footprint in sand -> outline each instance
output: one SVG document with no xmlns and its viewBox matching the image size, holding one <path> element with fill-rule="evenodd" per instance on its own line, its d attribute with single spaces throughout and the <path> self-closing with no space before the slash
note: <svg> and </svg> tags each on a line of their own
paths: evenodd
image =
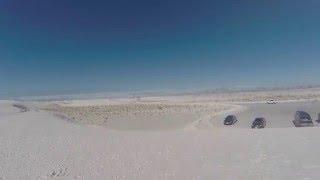
<svg viewBox="0 0 320 180">
<path fill-rule="evenodd" d="M 52 171 L 47 175 L 52 178 L 56 177 L 60 177 L 67 176 L 68 174 L 68 168 L 60 168 L 56 169 Z"/>
</svg>

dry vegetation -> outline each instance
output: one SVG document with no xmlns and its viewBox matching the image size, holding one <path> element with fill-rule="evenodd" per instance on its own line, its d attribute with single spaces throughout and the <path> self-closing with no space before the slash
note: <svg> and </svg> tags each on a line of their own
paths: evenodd
<svg viewBox="0 0 320 180">
<path fill-rule="evenodd" d="M 57 114 L 66 116 L 71 121 L 84 124 L 100 125 L 116 129 L 125 129 L 126 126 L 131 127 L 133 126 L 133 129 L 148 128 L 154 129 L 183 127 L 188 124 L 204 116 L 213 115 L 224 110 L 230 109 L 232 107 L 225 105 L 212 105 L 190 104 L 140 104 L 135 104 L 108 105 L 88 106 L 69 106 L 51 105 L 44 108 L 43 109 L 55 112 Z"/>
</svg>

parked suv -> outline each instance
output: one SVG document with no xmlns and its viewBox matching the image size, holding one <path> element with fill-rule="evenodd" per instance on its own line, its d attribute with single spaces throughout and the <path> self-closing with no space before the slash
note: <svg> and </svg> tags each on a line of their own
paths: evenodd
<svg viewBox="0 0 320 180">
<path fill-rule="evenodd" d="M 295 114 L 295 119 L 294 117 L 293 124 L 297 127 L 309 127 L 314 126 L 311 116 L 306 112 L 302 111 L 297 111 Z"/>
<path fill-rule="evenodd" d="M 265 128 L 266 124 L 266 122 L 265 118 L 261 117 L 257 118 L 256 117 L 252 124 L 251 128 L 253 129 L 255 128 L 262 129 L 260 128 Z"/>
<path fill-rule="evenodd" d="M 225 118 L 224 123 L 224 125 L 232 125 L 236 123 L 237 121 L 237 119 L 235 115 L 229 115 Z"/>
</svg>

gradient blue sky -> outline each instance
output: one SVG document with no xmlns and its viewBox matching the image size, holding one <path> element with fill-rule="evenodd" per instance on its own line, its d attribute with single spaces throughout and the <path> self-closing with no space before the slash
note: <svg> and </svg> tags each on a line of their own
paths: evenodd
<svg viewBox="0 0 320 180">
<path fill-rule="evenodd" d="M 110 91 L 165 90 L 205 89 L 227 87 L 284 86 L 291 85 L 320 84 L 320 1 L 285 0 L 230 1 L 198 0 L 108 0 L 103 1 L 91 0 L 0 0 L 0 97 Z"/>
</svg>

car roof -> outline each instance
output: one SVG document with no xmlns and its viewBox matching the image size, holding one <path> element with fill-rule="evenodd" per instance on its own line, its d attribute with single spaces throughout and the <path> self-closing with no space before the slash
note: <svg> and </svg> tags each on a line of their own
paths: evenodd
<svg viewBox="0 0 320 180">
<path fill-rule="evenodd" d="M 302 111 L 296 111 L 296 113 L 306 113 L 308 112 Z"/>
<path fill-rule="evenodd" d="M 311 118 L 310 114 L 304 111 L 297 111 L 296 114 L 297 115 L 301 118 L 302 117 L 306 117 Z"/>
</svg>

